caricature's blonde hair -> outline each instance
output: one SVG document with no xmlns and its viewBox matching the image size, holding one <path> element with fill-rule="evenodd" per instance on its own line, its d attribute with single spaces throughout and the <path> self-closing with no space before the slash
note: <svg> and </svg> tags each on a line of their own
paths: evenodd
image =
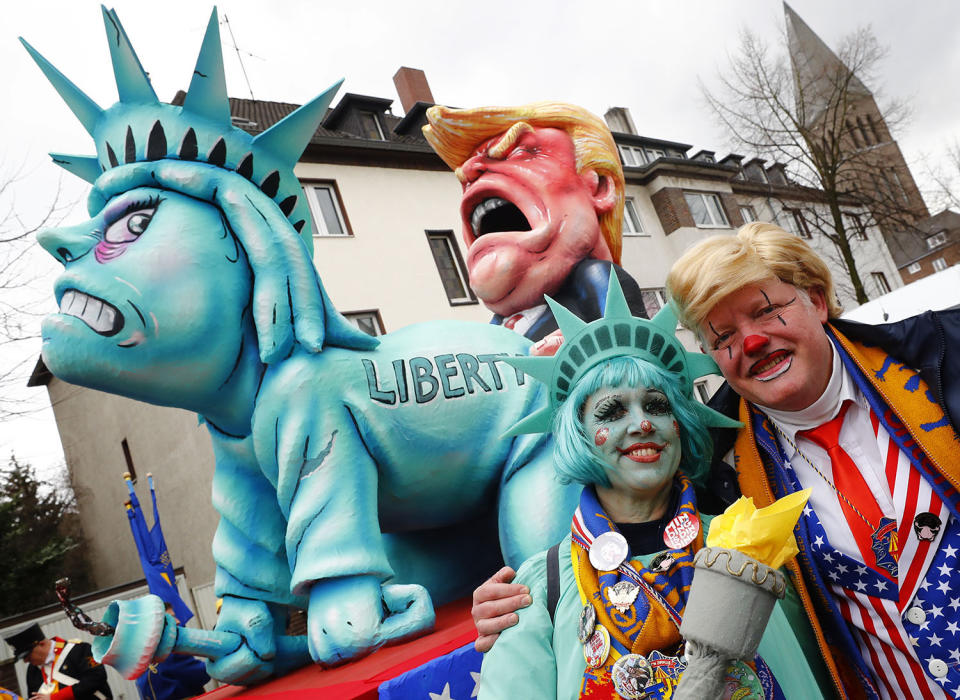
<svg viewBox="0 0 960 700">
<path fill-rule="evenodd" d="M 775 278 L 805 291 L 816 288 L 823 290 L 830 318 L 836 318 L 843 311 L 837 300 L 831 273 L 825 262 L 802 239 L 771 223 L 755 222 L 742 226 L 734 236 L 716 235 L 699 242 L 682 255 L 672 267 L 665 283 L 680 320 L 687 328 L 696 331 L 718 302 L 742 287 L 767 281 Z"/>
<path fill-rule="evenodd" d="M 428 125 L 423 128 L 424 136 L 447 165 L 456 171 L 472 154 L 481 143 L 522 123 L 534 127 L 549 127 L 563 129 L 571 136 L 574 145 L 577 172 L 592 168 L 598 175 L 609 177 L 616 194 L 616 201 L 611 210 L 599 217 L 601 231 L 615 263 L 620 263 L 622 225 L 624 198 L 624 179 L 617 148 L 609 129 L 599 117 L 580 107 L 566 103 L 545 101 L 514 107 L 485 107 L 470 109 L 454 109 L 438 105 L 427 110 Z"/>
</svg>

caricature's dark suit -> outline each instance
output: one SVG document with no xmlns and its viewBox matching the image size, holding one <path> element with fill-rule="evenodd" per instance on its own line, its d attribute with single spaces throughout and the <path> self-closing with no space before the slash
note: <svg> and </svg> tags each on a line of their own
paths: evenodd
<svg viewBox="0 0 960 700">
<path fill-rule="evenodd" d="M 593 259 L 585 259 L 578 263 L 555 294 L 549 296 L 587 322 L 601 318 L 603 314 L 609 279 L 610 267 L 614 268 L 628 304 L 634 316 L 648 318 L 639 287 L 634 279 L 621 267 L 611 262 Z M 523 335 L 536 342 L 559 328 L 551 311 L 547 309 L 531 326 Z M 490 322 L 501 326 L 505 317 L 496 314 Z"/>
</svg>

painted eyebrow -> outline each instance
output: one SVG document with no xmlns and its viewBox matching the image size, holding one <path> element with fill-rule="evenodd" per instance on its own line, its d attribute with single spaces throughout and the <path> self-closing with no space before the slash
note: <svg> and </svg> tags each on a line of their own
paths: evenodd
<svg viewBox="0 0 960 700">
<path fill-rule="evenodd" d="M 500 160 L 505 158 L 508 153 L 513 149 L 522 136 L 526 133 L 533 133 L 534 129 L 530 124 L 521 121 L 516 123 L 509 128 L 497 142 L 489 147 L 487 152 L 489 157 Z"/>
</svg>

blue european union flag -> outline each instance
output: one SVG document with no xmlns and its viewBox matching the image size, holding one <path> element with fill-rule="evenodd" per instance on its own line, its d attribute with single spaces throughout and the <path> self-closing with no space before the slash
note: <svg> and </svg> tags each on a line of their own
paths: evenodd
<svg viewBox="0 0 960 700">
<path fill-rule="evenodd" d="M 379 700 L 406 700 L 413 698 L 428 700 L 466 700 L 477 697 L 482 659 L 482 654 L 475 650 L 472 642 L 450 653 L 436 658 L 423 665 L 385 682 L 379 686 Z"/>
<path fill-rule="evenodd" d="M 149 529 L 130 478 L 125 478 L 130 498 L 127 504 L 127 514 L 132 534 L 136 544 L 143 571 L 151 593 L 159 597 L 172 606 L 179 623 L 183 626 L 194 615 L 180 596 L 175 581 L 175 574 L 162 531 L 152 475 L 147 475 L 152 500 L 154 525 Z"/>
</svg>

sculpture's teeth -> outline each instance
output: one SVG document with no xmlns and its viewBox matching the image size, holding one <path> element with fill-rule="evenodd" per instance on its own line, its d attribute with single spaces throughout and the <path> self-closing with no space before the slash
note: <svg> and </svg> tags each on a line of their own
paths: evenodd
<svg viewBox="0 0 960 700">
<path fill-rule="evenodd" d="M 123 316 L 114 306 L 100 299 L 76 290 L 71 289 L 66 291 L 61 299 L 60 310 L 62 314 L 78 318 L 99 334 L 108 336 L 116 334 L 123 326 Z"/>
</svg>

